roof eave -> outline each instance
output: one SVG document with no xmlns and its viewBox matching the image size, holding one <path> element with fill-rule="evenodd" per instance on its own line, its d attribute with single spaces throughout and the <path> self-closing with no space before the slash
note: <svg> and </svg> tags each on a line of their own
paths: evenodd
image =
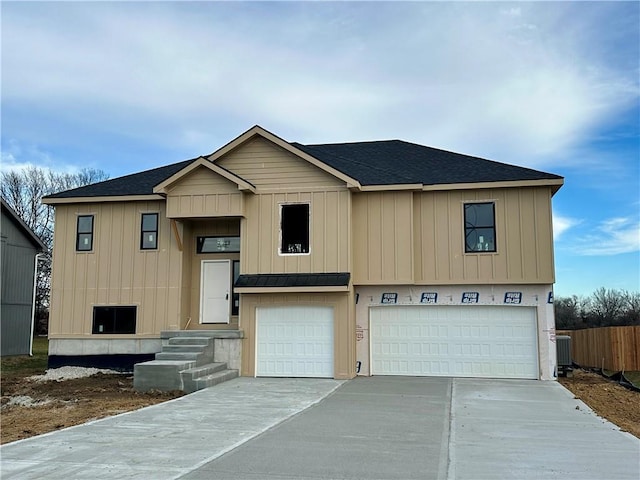
<svg viewBox="0 0 640 480">
<path fill-rule="evenodd" d="M 422 190 L 425 191 L 462 190 L 481 189 L 507 188 L 530 187 L 550 186 L 554 195 L 559 190 L 564 183 L 564 178 L 556 179 L 517 180 L 507 181 L 481 182 L 458 183 L 446 184 L 423 185 Z"/>
<path fill-rule="evenodd" d="M 239 293 L 302 293 L 325 292 L 323 293 L 338 292 L 349 292 L 349 285 L 338 285 L 336 286 L 282 286 L 278 287 L 258 286 L 234 287 L 234 292 Z"/>
<path fill-rule="evenodd" d="M 145 194 L 143 195 L 124 195 L 102 196 L 65 197 L 57 198 L 43 198 L 42 203 L 48 205 L 73 204 L 76 203 L 88 203 L 111 202 L 134 201 L 143 201 L 164 200 L 164 196 L 157 194 Z"/>
</svg>

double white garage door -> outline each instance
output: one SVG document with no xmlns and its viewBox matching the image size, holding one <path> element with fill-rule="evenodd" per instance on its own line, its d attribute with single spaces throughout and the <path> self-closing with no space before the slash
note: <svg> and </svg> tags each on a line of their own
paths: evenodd
<svg viewBox="0 0 640 480">
<path fill-rule="evenodd" d="M 538 352 L 535 308 L 524 307 L 492 306 L 389 306 L 370 308 L 370 355 L 372 375 L 440 376 L 538 379 Z M 333 307 L 288 306 L 284 307 L 259 307 L 256 313 L 256 375 L 282 377 L 334 377 L 334 330 Z"/>
<path fill-rule="evenodd" d="M 500 306 L 414 306 L 393 307 L 371 308 L 370 318 L 371 354 L 371 374 L 377 375 L 441 376 L 538 379 L 538 358 L 536 317 L 535 308 Z"/>
</svg>

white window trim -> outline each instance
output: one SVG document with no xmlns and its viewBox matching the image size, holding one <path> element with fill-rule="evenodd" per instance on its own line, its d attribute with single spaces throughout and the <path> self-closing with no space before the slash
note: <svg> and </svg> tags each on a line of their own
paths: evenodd
<svg viewBox="0 0 640 480">
<path fill-rule="evenodd" d="M 283 202 L 279 203 L 279 212 L 278 233 L 279 231 L 278 240 L 278 256 L 307 256 L 311 254 L 311 234 L 312 214 L 311 201 L 299 201 L 297 202 Z M 300 253 L 294 253 L 282 252 L 282 214 L 283 206 L 290 205 L 303 205 L 305 204 L 309 206 L 308 225 L 308 252 Z"/>
</svg>

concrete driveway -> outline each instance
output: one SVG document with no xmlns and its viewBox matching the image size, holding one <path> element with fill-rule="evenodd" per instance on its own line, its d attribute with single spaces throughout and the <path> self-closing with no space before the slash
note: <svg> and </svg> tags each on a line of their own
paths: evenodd
<svg viewBox="0 0 640 480">
<path fill-rule="evenodd" d="M 3 446 L 0 450 L 2 479 L 93 479 L 132 478 L 149 479 L 463 479 L 640 479 L 640 441 L 593 414 L 586 406 L 556 382 L 393 377 L 369 377 L 346 382 L 316 379 L 261 379 L 241 378 L 157 406 Z"/>
</svg>

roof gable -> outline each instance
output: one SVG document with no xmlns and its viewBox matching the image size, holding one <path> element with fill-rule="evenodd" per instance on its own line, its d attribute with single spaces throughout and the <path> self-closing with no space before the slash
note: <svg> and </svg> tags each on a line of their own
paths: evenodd
<svg viewBox="0 0 640 480">
<path fill-rule="evenodd" d="M 215 165 L 220 165 L 251 182 L 260 190 L 264 191 L 275 190 L 287 190 L 308 188 L 315 189 L 325 189 L 346 188 L 347 182 L 320 168 L 268 140 L 261 136 L 254 136 L 223 156 L 217 159 Z"/>
<path fill-rule="evenodd" d="M 37 249 L 41 251 L 47 250 L 46 245 L 42 241 L 22 219 L 13 208 L 6 203 L 4 199 L 0 198 L 1 208 L 3 214 L 7 216 L 33 245 Z"/>
<path fill-rule="evenodd" d="M 228 181 L 237 185 L 238 190 L 255 192 L 255 186 L 232 172 L 218 165 L 216 165 L 203 157 L 199 158 L 164 180 L 153 188 L 153 193 L 166 194 L 177 184 L 187 176 L 192 173 L 197 169 L 201 168 L 205 168 Z"/>
<path fill-rule="evenodd" d="M 207 157 L 210 160 L 215 163 L 236 149 L 258 136 L 304 160 L 346 183 L 350 187 L 359 186 L 359 182 L 355 179 L 334 168 L 330 165 L 322 161 L 300 149 L 296 148 L 295 144 L 286 141 L 257 125 L 256 125 L 239 136 Z"/>
</svg>

